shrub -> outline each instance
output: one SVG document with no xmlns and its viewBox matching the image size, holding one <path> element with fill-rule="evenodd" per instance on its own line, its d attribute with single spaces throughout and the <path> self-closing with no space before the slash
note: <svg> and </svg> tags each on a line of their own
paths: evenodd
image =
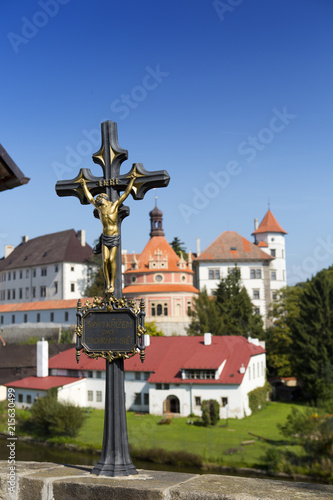
<svg viewBox="0 0 333 500">
<path fill-rule="evenodd" d="M 31 429 L 35 434 L 45 437 L 59 436 L 61 435 L 73 437 L 77 435 L 84 421 L 85 416 L 81 408 L 67 402 L 63 403 L 59 402 L 53 394 L 51 392 L 45 397 L 39 399 L 32 405 L 30 418 L 26 423 L 26 427 Z"/>
<path fill-rule="evenodd" d="M 203 422 L 205 426 L 212 425 L 216 425 L 220 418 L 219 415 L 220 408 L 219 403 L 215 400 L 211 399 L 209 400 L 204 400 L 201 405 L 202 417 Z"/>
<path fill-rule="evenodd" d="M 160 425 L 170 425 L 172 423 L 172 419 L 170 418 L 163 418 L 165 419 L 161 419 L 158 423 Z"/>
<path fill-rule="evenodd" d="M 266 407 L 269 402 L 269 396 L 272 391 L 270 384 L 267 381 L 263 387 L 256 388 L 248 393 L 249 401 L 249 406 L 251 410 L 252 413 L 254 413 L 260 409 Z"/>
</svg>

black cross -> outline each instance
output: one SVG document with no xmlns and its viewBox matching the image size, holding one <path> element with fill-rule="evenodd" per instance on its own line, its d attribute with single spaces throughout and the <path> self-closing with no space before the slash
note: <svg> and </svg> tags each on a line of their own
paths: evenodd
<svg viewBox="0 0 333 500">
<path fill-rule="evenodd" d="M 81 169 L 77 177 L 71 180 L 58 181 L 56 185 L 56 191 L 59 196 L 76 196 L 83 205 L 89 203 L 84 194 L 80 182 L 81 177 L 85 179 L 89 190 L 93 196 L 103 193 L 107 194 L 111 202 L 115 202 L 119 197 L 119 192 L 124 191 L 130 182 L 130 176 L 135 167 L 138 176 L 135 180 L 131 193 L 134 199 L 142 199 L 147 191 L 154 188 L 167 186 L 170 179 L 168 173 L 164 170 L 150 172 L 146 171 L 140 163 L 133 164 L 130 172 L 124 175 L 119 175 L 121 163 L 128 158 L 128 152 L 120 147 L 118 143 L 117 126 L 116 122 L 106 121 L 101 124 L 102 136 L 102 144 L 100 150 L 92 156 L 93 161 L 101 166 L 103 170 L 103 177 L 95 177 L 90 170 L 85 168 Z M 136 470 L 130 459 L 128 443 L 125 407 L 124 382 L 124 360 L 120 358 L 112 362 L 106 361 L 106 390 L 104 431 L 102 453 L 100 460 L 92 470 L 92 474 L 111 476 L 137 474 Z M 120 298 L 122 292 L 121 279 L 121 245 L 117 253 L 117 269 L 115 287 L 115 297 Z M 118 227 L 121 231 L 121 221 L 129 212 L 128 207 L 121 207 L 118 213 Z"/>
<path fill-rule="evenodd" d="M 106 193 L 109 197 L 110 201 L 116 201 L 119 197 L 119 192 L 124 191 L 129 183 L 131 174 L 135 168 L 139 175 L 135 182 L 131 193 L 134 199 L 143 199 L 146 192 L 152 188 L 165 187 L 168 185 L 170 178 L 167 171 L 163 170 L 148 172 L 141 163 L 134 163 L 131 169 L 127 174 L 119 175 L 121 163 L 128 159 L 128 151 L 121 148 L 118 143 L 117 124 L 111 121 L 106 121 L 101 124 L 102 142 L 101 149 L 92 156 L 94 162 L 98 164 L 102 167 L 104 176 L 100 177 L 94 176 L 88 168 L 82 168 L 74 179 L 58 181 L 55 188 L 58 196 L 74 196 L 78 198 L 83 205 L 89 203 L 84 194 L 80 184 L 80 179 L 83 178 L 87 181 L 87 186 L 92 195 L 95 196 L 102 193 Z"/>
</svg>

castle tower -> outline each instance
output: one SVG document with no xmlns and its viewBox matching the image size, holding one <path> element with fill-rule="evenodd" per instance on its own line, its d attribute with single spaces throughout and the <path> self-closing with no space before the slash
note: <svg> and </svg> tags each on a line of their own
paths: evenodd
<svg viewBox="0 0 333 500">
<path fill-rule="evenodd" d="M 149 213 L 150 217 L 151 227 L 150 237 L 159 236 L 164 236 L 163 225 L 163 212 L 158 209 L 157 206 L 157 200 L 155 197 L 155 206 L 153 210 Z"/>
<path fill-rule="evenodd" d="M 255 240 L 255 244 L 275 259 L 270 262 L 269 266 L 267 279 L 270 290 L 270 301 L 276 299 L 277 291 L 287 285 L 286 274 L 285 238 L 286 232 L 280 225 L 269 208 L 258 228 L 255 220 L 255 229 L 253 233 Z"/>
</svg>

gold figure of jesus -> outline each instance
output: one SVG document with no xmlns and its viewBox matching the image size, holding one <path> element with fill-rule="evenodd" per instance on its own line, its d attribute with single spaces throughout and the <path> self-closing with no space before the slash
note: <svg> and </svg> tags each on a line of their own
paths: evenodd
<svg viewBox="0 0 333 500">
<path fill-rule="evenodd" d="M 81 178 L 80 182 L 87 200 L 96 208 L 103 227 L 103 232 L 101 236 L 101 241 L 103 265 L 103 270 L 105 282 L 105 293 L 110 294 L 114 292 L 117 267 L 116 264 L 116 259 L 117 251 L 120 241 L 120 236 L 117 223 L 119 207 L 129 195 L 132 189 L 135 180 L 138 176 L 135 167 L 130 177 L 130 181 L 124 193 L 115 201 L 111 202 L 107 194 L 98 194 L 95 200 L 87 187 L 85 179 Z"/>
</svg>

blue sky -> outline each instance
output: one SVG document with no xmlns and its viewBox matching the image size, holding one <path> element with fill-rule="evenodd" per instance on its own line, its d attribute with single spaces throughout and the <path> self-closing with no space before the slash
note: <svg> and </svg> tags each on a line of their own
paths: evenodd
<svg viewBox="0 0 333 500">
<path fill-rule="evenodd" d="M 100 223 L 92 215 L 91 206 L 82 206 L 76 198 L 59 198 L 53 189 L 57 180 L 75 178 L 80 168 L 90 168 L 95 175 L 100 175 L 101 169 L 91 161 L 91 155 L 100 148 L 100 123 L 109 119 L 118 123 L 119 145 L 129 151 L 129 160 L 123 163 L 121 172 L 126 173 L 134 162 L 141 162 L 147 170 L 167 169 L 171 178 L 168 188 L 148 192 L 143 201 L 126 200 L 132 213 L 123 223 L 123 249 L 141 252 L 149 237 L 149 214 L 157 195 L 159 208 L 164 212 L 164 228 L 169 242 L 177 235 L 189 250 L 196 251 L 196 239 L 200 238 L 202 251 L 224 230 L 234 230 L 252 241 L 253 219 L 263 219 L 270 201 L 271 210 L 288 234 L 286 238 L 287 272 L 290 285 L 333 263 L 332 130 L 333 109 L 332 30 L 333 3 L 329 0 L 211 0 L 125 0 L 119 1 L 55 0 L 3 2 L 0 8 L 2 22 L 0 27 L 2 68 L 0 141 L 30 181 L 28 185 L 1 194 L 0 256 L 6 244 L 18 245 L 23 235 L 35 236 L 67 229 L 86 229 L 88 242 L 92 244 L 101 231 Z"/>
</svg>

